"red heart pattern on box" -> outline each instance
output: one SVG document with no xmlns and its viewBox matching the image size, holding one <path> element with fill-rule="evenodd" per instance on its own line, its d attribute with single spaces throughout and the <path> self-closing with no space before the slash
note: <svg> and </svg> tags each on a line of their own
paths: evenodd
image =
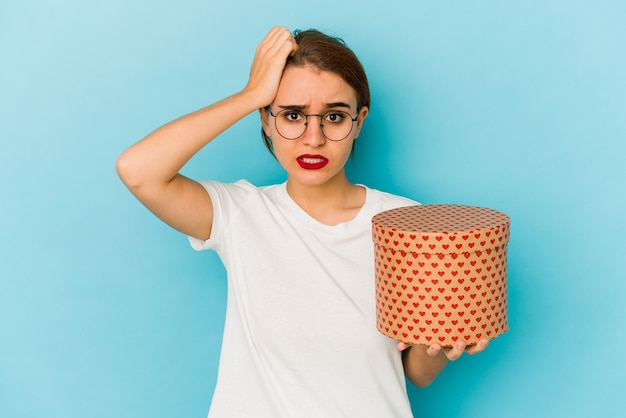
<svg viewBox="0 0 626 418">
<path fill-rule="evenodd" d="M 509 217 L 492 209 L 460 205 L 420 205 L 389 210 L 376 215 L 372 220 L 375 253 L 377 329 L 390 338 L 412 344 L 452 346 L 457 340 L 473 344 L 484 338 L 492 339 L 508 331 L 507 311 L 507 245 L 509 238 Z"/>
</svg>

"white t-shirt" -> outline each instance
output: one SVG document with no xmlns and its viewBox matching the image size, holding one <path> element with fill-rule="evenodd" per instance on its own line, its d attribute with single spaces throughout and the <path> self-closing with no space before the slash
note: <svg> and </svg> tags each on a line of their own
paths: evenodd
<svg viewBox="0 0 626 418">
<path fill-rule="evenodd" d="M 212 249 L 218 253 L 228 272 L 228 297 L 225 327 L 217 383 L 209 414 L 211 418 L 249 417 L 346 418 L 391 418 L 412 417 L 401 359 L 395 342 L 379 333 L 375 324 L 375 281 L 371 218 L 380 211 L 416 203 L 410 200 L 368 188 L 364 205 L 354 220 L 333 226 L 322 224 L 307 214 L 288 195 L 285 183 L 257 188 L 244 180 L 231 184 L 212 182 L 202 183 L 212 198 L 215 213 L 211 238 L 207 241 L 189 238 L 195 250 Z"/>
</svg>

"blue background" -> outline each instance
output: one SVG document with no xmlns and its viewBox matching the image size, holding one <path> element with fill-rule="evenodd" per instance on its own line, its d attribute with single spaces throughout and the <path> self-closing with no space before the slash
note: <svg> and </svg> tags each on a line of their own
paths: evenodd
<svg viewBox="0 0 626 418">
<path fill-rule="evenodd" d="M 215 382 L 225 304 L 225 273 L 215 254 L 193 252 L 182 235 L 161 224 L 127 192 L 114 173 L 114 160 L 122 150 L 165 122 L 234 93 L 245 85 L 255 46 L 274 23 L 294 28 L 316 27 L 342 36 L 361 58 L 369 74 L 373 97 L 371 112 L 349 169 L 352 180 L 429 203 L 461 203 L 491 207 L 511 215 L 510 270 L 510 332 L 492 342 L 487 352 L 452 363 L 430 388 L 409 391 L 416 416 L 469 417 L 626 417 L 625 235 L 626 133 L 626 3 L 620 0 L 573 1 L 541 0 L 395 1 L 377 2 L 321 0 L 312 3 L 275 1 L 4 0 L 0 5 L 0 417 L 205 417 Z M 283 180 L 283 173 L 261 145 L 258 115 L 250 115 L 195 157 L 183 171 L 194 178 L 230 181 L 245 177 L 260 185 Z"/>
</svg>

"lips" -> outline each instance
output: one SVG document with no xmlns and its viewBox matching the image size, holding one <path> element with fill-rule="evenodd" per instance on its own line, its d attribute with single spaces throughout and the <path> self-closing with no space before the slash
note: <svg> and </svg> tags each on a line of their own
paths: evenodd
<svg viewBox="0 0 626 418">
<path fill-rule="evenodd" d="M 309 170 L 315 170 L 320 169 L 324 167 L 328 164 L 329 160 L 321 155 L 313 155 L 305 154 L 297 157 L 297 162 L 301 168 Z"/>
</svg>

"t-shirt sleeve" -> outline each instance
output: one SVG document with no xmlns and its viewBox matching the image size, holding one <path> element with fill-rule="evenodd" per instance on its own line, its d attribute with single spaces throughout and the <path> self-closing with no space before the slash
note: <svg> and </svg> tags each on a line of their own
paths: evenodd
<svg viewBox="0 0 626 418">
<path fill-rule="evenodd" d="M 210 196 L 212 203 L 214 212 L 211 233 L 209 240 L 202 240 L 188 235 L 190 244 L 194 250 L 198 251 L 210 249 L 216 250 L 219 245 L 225 232 L 235 219 L 240 208 L 242 208 L 250 197 L 252 192 L 257 188 L 245 180 L 241 180 L 234 183 L 223 183 L 215 181 L 204 181 L 200 182 Z"/>
</svg>

